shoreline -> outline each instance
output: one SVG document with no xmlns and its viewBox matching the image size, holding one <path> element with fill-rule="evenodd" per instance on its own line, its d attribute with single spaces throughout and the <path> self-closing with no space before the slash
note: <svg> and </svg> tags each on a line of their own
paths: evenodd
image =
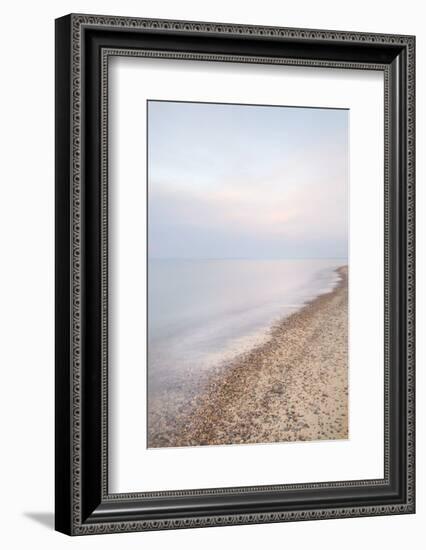
<svg viewBox="0 0 426 550">
<path fill-rule="evenodd" d="M 153 448 L 301 441 L 344 439 L 348 437 L 348 352 L 347 348 L 348 320 L 348 304 L 347 265 L 336 269 L 340 279 L 332 291 L 318 296 L 299 310 L 271 326 L 269 340 L 237 357 L 212 375 L 199 395 L 196 391 L 191 398 L 191 406 L 177 395 L 165 395 L 154 401 L 149 412 L 148 447 Z"/>
</svg>

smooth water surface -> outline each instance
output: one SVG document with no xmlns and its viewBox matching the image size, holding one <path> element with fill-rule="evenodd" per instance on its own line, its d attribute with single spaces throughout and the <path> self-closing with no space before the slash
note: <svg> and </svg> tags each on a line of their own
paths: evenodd
<svg viewBox="0 0 426 550">
<path fill-rule="evenodd" d="M 337 267 L 347 264 L 345 260 L 150 260 L 148 267 L 148 365 L 150 391 L 167 387 L 183 376 L 196 377 L 264 341 L 272 324 L 294 312 L 315 297 L 332 289 L 338 281 Z"/>
</svg>

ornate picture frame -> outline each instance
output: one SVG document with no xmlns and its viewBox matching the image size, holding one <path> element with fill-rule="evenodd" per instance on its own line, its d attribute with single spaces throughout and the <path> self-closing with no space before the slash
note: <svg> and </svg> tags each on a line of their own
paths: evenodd
<svg viewBox="0 0 426 550">
<path fill-rule="evenodd" d="M 79 535 L 135 531 L 415 513 L 414 390 L 414 336 L 415 64 L 415 37 L 408 36 L 132 18 L 125 17 L 71 14 L 56 20 L 56 384 L 56 479 L 56 530 L 71 535 Z M 384 335 L 385 360 L 384 393 L 384 478 L 311 483 L 292 484 L 127 493 L 110 493 L 108 487 L 108 117 L 108 61 L 113 56 L 183 59 L 382 71 L 384 78 L 384 205 L 385 217 L 384 292 L 385 300 Z"/>
</svg>

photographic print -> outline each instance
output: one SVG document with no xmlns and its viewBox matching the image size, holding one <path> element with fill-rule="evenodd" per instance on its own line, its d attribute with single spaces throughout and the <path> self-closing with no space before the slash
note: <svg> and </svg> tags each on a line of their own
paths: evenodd
<svg viewBox="0 0 426 550">
<path fill-rule="evenodd" d="M 149 100 L 147 104 L 148 267 L 148 371 L 147 376 L 148 448 L 154 448 L 348 439 L 348 286 L 349 110 L 342 109 Z"/>
<path fill-rule="evenodd" d="M 70 13 L 55 20 L 55 529 L 70 536 L 409 514 L 415 509 L 415 35 L 279 27 Z"/>
</svg>

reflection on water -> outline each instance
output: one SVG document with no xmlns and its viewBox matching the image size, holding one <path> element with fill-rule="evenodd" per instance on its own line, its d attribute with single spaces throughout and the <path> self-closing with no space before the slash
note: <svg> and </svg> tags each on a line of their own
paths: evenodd
<svg viewBox="0 0 426 550">
<path fill-rule="evenodd" d="M 150 260 L 148 270 L 148 375 L 150 393 L 178 382 L 179 378 L 189 376 L 194 377 L 247 350 L 266 339 L 268 329 L 274 322 L 287 316 L 317 295 L 330 291 L 339 279 L 335 271 L 338 266 L 346 264 L 346 260 Z"/>
</svg>

